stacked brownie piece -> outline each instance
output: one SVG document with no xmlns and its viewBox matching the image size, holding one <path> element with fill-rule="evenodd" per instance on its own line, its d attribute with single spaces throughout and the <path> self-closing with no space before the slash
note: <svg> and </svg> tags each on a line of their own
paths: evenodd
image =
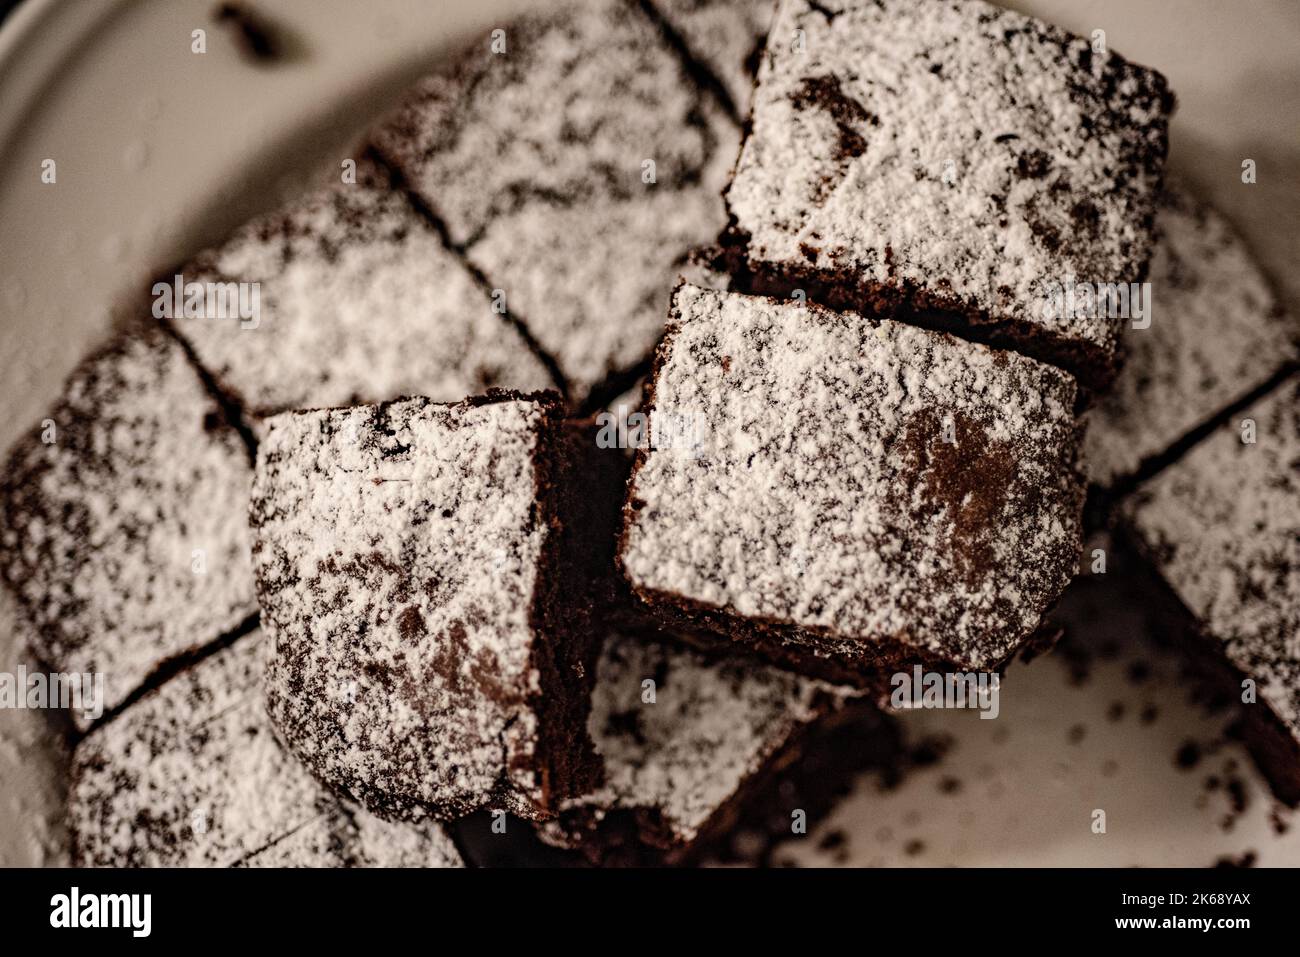
<svg viewBox="0 0 1300 957">
<path fill-rule="evenodd" d="M 618 560 L 634 591 L 653 611 L 706 642 L 710 632 L 804 673 L 876 689 L 898 668 L 919 662 L 938 669 L 996 669 L 1042 631 L 1042 619 L 1077 569 L 1083 498 L 1078 411 L 1118 374 L 1123 316 L 1069 312 L 1055 290 L 1074 281 L 1137 283 L 1146 277 L 1172 101 L 1162 76 L 1037 21 L 977 2 L 788 2 L 780 4 L 757 78 L 750 125 L 726 198 L 730 214 L 720 293 L 684 285 L 676 294 L 643 407 L 655 434 L 636 458 Z"/>
<path fill-rule="evenodd" d="M 781 663 L 834 680 L 870 683 L 915 660 L 973 670 L 998 668 L 1033 632 L 1076 570 L 1083 486 L 1077 467 L 1076 383 L 1069 374 L 1038 361 L 908 325 L 802 304 L 687 287 L 678 288 L 647 401 L 654 433 L 652 448 L 639 452 L 630 485 L 619 561 L 633 588 L 650 605 L 675 619 L 719 631 Z"/>
<path fill-rule="evenodd" d="M 752 290 L 790 298 L 796 288 L 831 306 L 886 313 L 1009 348 L 1066 367 L 1090 388 L 1104 388 L 1117 374 L 1120 321 L 1050 314 L 1050 283 L 1140 281 L 1145 276 L 1173 101 L 1163 77 L 1045 23 L 980 2 L 914 2 L 910 0 L 805 0 L 781 3 L 758 77 L 751 125 L 727 197 L 737 267 Z"/>
<path fill-rule="evenodd" d="M 266 686 L 269 714 L 285 741 L 319 778 L 385 816 L 453 818 L 481 807 L 500 808 L 530 818 L 547 817 L 562 798 L 589 786 L 596 771 L 585 722 L 600 637 L 597 613 L 607 598 L 622 457 L 599 449 L 583 427 L 565 420 L 556 398 L 499 393 L 449 406 L 418 399 L 348 409 L 286 413 L 271 420 L 261 447 L 251 507 L 258 595 L 275 648 Z"/>
</svg>

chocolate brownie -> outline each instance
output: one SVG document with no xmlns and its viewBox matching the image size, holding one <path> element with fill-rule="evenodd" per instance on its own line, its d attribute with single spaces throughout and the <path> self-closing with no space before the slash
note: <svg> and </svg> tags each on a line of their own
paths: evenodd
<svg viewBox="0 0 1300 957">
<path fill-rule="evenodd" d="M 649 0 L 668 25 L 680 38 L 691 55 L 706 65 L 721 82 L 738 117 L 748 116 L 755 76 L 775 9 L 775 0 Z"/>
<path fill-rule="evenodd" d="M 271 419 L 259 450 L 250 511 L 255 571 L 264 625 L 275 644 L 267 681 L 268 712 L 286 743 L 321 780 L 387 818 L 456 817 L 484 806 L 538 819 L 552 811 L 560 799 L 587 786 L 596 766 L 585 727 L 598 640 L 594 612 L 609 595 L 623 456 L 598 449 L 587 424 L 566 421 L 554 396 L 493 393 L 450 406 L 413 398 L 366 407 L 288 413 Z"/>
<path fill-rule="evenodd" d="M 739 658 L 713 660 L 666 640 L 612 633 L 606 641 L 599 661 L 588 726 L 605 767 L 601 786 L 561 804 L 559 817 L 538 827 L 543 840 L 561 847 L 577 847 L 595 863 L 680 863 L 713 838 L 726 831 L 746 804 L 745 799 L 762 781 L 797 758 L 799 742 L 807 732 L 854 697 L 854 691 Z"/>
<path fill-rule="evenodd" d="M 183 315 L 174 307 L 169 318 L 219 384 L 255 419 L 293 408 L 379 401 L 415 392 L 451 402 L 494 386 L 536 390 L 556 384 L 542 362 L 530 352 L 526 339 L 491 298 L 406 197 L 390 185 L 387 172 L 363 156 L 358 163 L 355 182 L 323 186 L 242 227 L 222 245 L 201 254 L 179 270 L 185 283 L 256 283 L 258 310 L 252 318 Z M 175 277 L 163 277 L 164 285 L 175 285 Z"/>
<path fill-rule="evenodd" d="M 435 825 L 386 825 L 328 793 L 275 741 L 263 707 L 261 688 L 265 643 L 255 631 L 181 673 L 84 738 L 75 750 L 69 804 L 74 863 L 78 866 L 340 866 L 344 865 L 457 866 L 461 859 L 448 837 Z"/>
<path fill-rule="evenodd" d="M 1293 805 L 1300 801 L 1300 379 L 1292 378 L 1217 430 L 1171 466 L 1140 486 L 1121 511 L 1139 546 L 1182 604 L 1182 621 L 1191 624 L 1192 651 L 1208 651 L 1229 675 L 1234 700 L 1242 701 L 1246 742 L 1279 798 Z M 1180 626 L 1177 615 L 1169 621 L 1174 630 Z M 1255 700 L 1245 699 L 1248 687 Z"/>
<path fill-rule="evenodd" d="M 245 515 L 251 471 L 247 450 L 177 343 L 155 327 L 128 329 L 79 365 L 66 382 L 59 404 L 11 450 L 0 492 L 0 576 L 15 595 L 20 626 L 37 658 L 57 673 L 103 674 L 104 710 L 117 706 L 164 663 L 198 650 L 234 629 L 256 612 Z M 85 710 L 73 710 L 72 717 L 82 729 L 92 720 Z"/>
<path fill-rule="evenodd" d="M 738 131 L 694 84 L 654 23 L 636 6 L 623 0 L 587 0 L 504 27 L 504 52 L 494 52 L 491 37 L 474 44 L 451 68 L 427 78 L 372 136 L 378 150 L 446 226 L 447 233 L 561 370 L 571 398 L 580 405 L 624 384 L 617 378 L 650 353 L 661 332 L 667 292 L 690 247 L 713 240 L 726 218 L 719 194 L 736 154 Z"/>
<path fill-rule="evenodd" d="M 1017 350 L 1072 370 L 1089 387 L 1104 387 L 1115 375 L 1122 320 L 1056 310 L 1049 295 L 1053 282 L 1128 283 L 1144 279 L 1167 144 L 1167 119 L 1174 103 L 1162 76 L 1045 23 L 974 0 L 789 0 L 780 6 L 759 72 L 751 124 L 727 198 L 739 267 L 751 290 L 789 298 L 796 287 L 830 306 L 885 313 Z"/>
<path fill-rule="evenodd" d="M 1297 358 L 1297 326 L 1283 310 L 1244 242 L 1217 212 L 1178 188 L 1163 195 L 1157 218 L 1158 241 L 1151 261 L 1149 315 L 1137 327 L 1129 322 L 1123 337 L 1129 357 L 1113 389 L 1088 414 L 1083 460 L 1092 482 L 1106 487 L 1138 471 L 1144 462 L 1162 454 L 1177 440 L 1260 385 Z"/>
<path fill-rule="evenodd" d="M 634 591 L 658 613 L 720 632 L 790 666 L 833 680 L 870 681 L 903 661 L 931 661 L 978 669 L 995 668 L 1029 638 L 1077 568 L 1084 483 L 1077 467 L 1076 383 L 1067 373 L 1038 361 L 897 322 L 683 285 L 675 293 L 668 331 L 660 347 L 646 405 L 652 416 L 651 448 L 639 451 L 629 487 L 619 561 Z"/>
</svg>

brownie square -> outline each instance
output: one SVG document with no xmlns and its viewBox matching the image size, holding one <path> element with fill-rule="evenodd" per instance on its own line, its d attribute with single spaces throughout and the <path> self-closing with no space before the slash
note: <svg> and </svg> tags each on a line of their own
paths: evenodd
<svg viewBox="0 0 1300 957">
<path fill-rule="evenodd" d="M 383 825 L 358 808 L 349 807 L 324 789 L 275 741 L 263 707 L 261 691 L 265 642 L 254 631 L 181 673 L 81 740 L 74 754 L 69 809 L 74 865 L 97 867 L 174 866 L 459 866 L 460 858 L 449 838 L 435 825 Z"/>
<path fill-rule="evenodd" d="M 628 492 L 619 562 L 634 591 L 656 611 L 730 636 L 787 665 L 835 680 L 868 681 L 906 661 L 931 661 L 975 669 L 997 668 L 1032 634 L 1077 568 L 1084 484 L 1077 468 L 1076 384 L 1068 374 L 1047 364 L 901 323 L 683 285 L 677 290 L 645 406 L 652 418 L 649 447 L 639 450 Z"/>
<path fill-rule="evenodd" d="M 1163 194 L 1156 222 L 1159 237 L 1151 260 L 1149 325 L 1142 329 L 1128 323 L 1123 339 L 1129 357 L 1112 390 L 1088 412 L 1083 461 L 1092 483 L 1108 487 L 1138 471 L 1143 463 L 1159 456 L 1178 440 L 1267 381 L 1297 357 L 1297 325 L 1284 311 L 1245 243 L 1219 213 L 1180 188 Z"/>
<path fill-rule="evenodd" d="M 1242 702 L 1246 743 L 1279 798 L 1292 805 L 1300 801 L 1300 381 L 1294 377 L 1218 429 L 1169 468 L 1143 484 L 1125 504 L 1123 514 L 1140 547 L 1178 598 L 1191 625 L 1191 650 L 1217 659 L 1227 676 L 1233 700 Z M 1246 680 L 1252 684 L 1255 701 L 1245 701 Z M 1176 616 L 1169 620 L 1176 631 L 1179 623 Z"/>
<path fill-rule="evenodd" d="M 713 241 L 726 220 L 720 195 L 737 152 L 739 133 L 710 98 L 697 88 L 658 28 L 636 5 L 616 0 L 593 0 L 526 17 L 505 28 L 505 52 L 493 53 L 488 37 L 474 44 L 448 69 L 425 79 L 371 136 L 378 150 L 429 208 L 445 222 L 448 235 L 557 366 L 571 399 L 580 407 L 606 399 L 625 384 L 622 377 L 647 358 L 662 331 L 666 296 L 691 247 Z"/>
<path fill-rule="evenodd" d="M 710 658 L 665 639 L 616 633 L 607 637 L 599 662 L 588 727 L 604 766 L 603 783 L 589 792 L 564 802 L 558 817 L 539 826 L 539 835 L 549 844 L 580 849 L 595 864 L 682 863 L 729 829 L 765 781 L 798 758 L 801 743 L 813 728 L 826 724 L 856 695 L 855 691 L 740 658 Z"/>
<path fill-rule="evenodd" d="M 60 402 L 11 450 L 0 490 L 0 576 L 15 595 L 20 626 L 37 658 L 56 673 L 103 674 L 104 710 L 116 707 L 163 664 L 193 652 L 231 631 L 256 612 L 245 515 L 251 470 L 248 451 L 175 341 L 153 327 L 128 331 L 82 362 L 67 380 Z M 93 720 L 84 708 L 70 714 L 81 729 Z"/>
<path fill-rule="evenodd" d="M 250 415 L 257 419 L 294 408 L 374 402 L 413 392 L 449 402 L 496 387 L 531 389 L 554 387 L 553 378 L 502 309 L 495 310 L 491 298 L 405 195 L 391 187 L 386 172 L 364 157 L 358 163 L 356 182 L 325 185 L 245 225 L 220 246 L 202 253 L 179 271 L 185 283 L 242 283 L 256 286 L 258 311 L 254 319 L 167 315 L 215 379 Z"/>
<path fill-rule="evenodd" d="M 282 738 L 320 779 L 386 818 L 455 817 L 485 806 L 536 819 L 552 812 L 558 800 L 585 787 L 596 768 L 585 726 L 598 639 L 594 612 L 609 596 L 622 462 L 617 452 L 599 453 L 585 424 L 566 422 L 555 397 L 495 393 L 451 406 L 414 398 L 370 407 L 296 412 L 272 418 L 259 452 L 250 512 L 256 578 L 264 625 L 275 644 L 267 682 L 267 708 Z"/>
<path fill-rule="evenodd" d="M 760 70 L 749 132 L 727 198 L 738 257 L 752 290 L 789 298 L 796 287 L 827 305 L 888 314 L 1008 347 L 1070 369 L 1088 386 L 1101 389 L 1115 376 L 1122 319 L 1049 311 L 1051 282 L 1140 282 L 1145 276 L 1173 101 L 1163 77 L 1045 23 L 980 2 L 961 0 L 790 0 L 779 7 Z"/>
</svg>

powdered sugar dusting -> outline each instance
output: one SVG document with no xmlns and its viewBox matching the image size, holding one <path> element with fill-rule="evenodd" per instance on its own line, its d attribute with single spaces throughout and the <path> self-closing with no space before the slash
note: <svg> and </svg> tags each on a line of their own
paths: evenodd
<svg viewBox="0 0 1300 957">
<path fill-rule="evenodd" d="M 715 238 L 725 219 L 718 193 L 701 189 L 675 190 L 663 184 L 644 187 L 644 195 L 632 200 L 559 207 L 540 201 L 528 204 L 514 214 L 497 218 L 469 251 L 469 258 L 506 291 L 511 308 L 519 311 L 539 343 L 557 359 L 575 400 L 582 401 L 605 377 L 634 365 L 650 353 L 662 332 L 668 297 L 677 272 L 686 266 L 687 249 Z"/>
<path fill-rule="evenodd" d="M 1071 275 L 1092 282 L 1137 281 L 1144 273 L 1163 158 L 1169 102 L 1162 77 L 1036 20 L 971 0 L 790 0 L 781 4 L 759 73 L 752 123 L 727 200 L 749 244 L 749 258 L 778 270 L 831 274 L 850 286 L 913 287 L 999 322 L 1027 323 L 1058 340 L 1063 358 L 1079 343 L 1104 360 L 1113 354 L 1120 329 L 1116 320 L 1043 318 L 1041 282 Z"/>
<path fill-rule="evenodd" d="M 398 861 L 452 867 L 460 861 L 446 835 L 433 828 L 378 831 L 325 790 L 276 742 L 263 709 L 261 683 L 265 642 L 254 632 L 183 673 L 86 738 L 76 749 L 69 809 L 78 863 L 84 866 L 226 866 L 237 864 L 320 866 Z"/>
<path fill-rule="evenodd" d="M 1225 656 L 1246 675 L 1257 681 L 1261 700 L 1268 703 L 1294 736 L 1300 739 L 1300 384 L 1294 378 L 1240 415 L 1143 486 L 1127 507 L 1128 516 L 1156 559 L 1163 575 L 1210 636 L 1222 643 Z M 1243 442 L 1242 423 L 1246 418 L 1254 422 L 1256 442 Z"/>
<path fill-rule="evenodd" d="M 11 454 L 0 496 L 0 571 L 13 593 L 34 653 L 57 672 L 104 673 L 105 709 L 117 705 L 163 662 L 212 642 L 255 612 L 245 516 L 251 470 L 240 437 L 226 424 L 178 345 L 155 329 L 127 334 L 82 363 L 67 381 L 61 402 Z M 72 718 L 85 726 L 85 714 L 75 710 Z"/>
<path fill-rule="evenodd" d="M 1105 485 L 1136 470 L 1144 459 L 1167 449 L 1173 442 L 1266 379 L 1285 362 L 1297 358 L 1297 325 L 1286 316 L 1245 244 L 1218 213 L 1179 190 L 1164 195 L 1157 220 L 1159 239 L 1151 262 L 1151 315 L 1149 329 L 1127 328 L 1124 340 L 1130 356 L 1113 389 L 1089 412 L 1084 461 L 1092 481 Z"/>
<path fill-rule="evenodd" d="M 505 52 L 493 53 L 488 38 L 482 38 L 462 56 L 453 69 L 429 77 L 414 89 L 400 109 L 373 134 L 378 149 L 401 169 L 414 189 L 445 219 L 454 242 L 468 243 L 495 219 L 539 197 L 565 203 L 594 198 L 625 199 L 643 195 L 642 162 L 654 159 L 660 181 L 687 182 L 708 156 L 710 133 L 693 86 L 649 19 L 624 0 L 579 0 L 547 14 L 528 16 L 505 28 Z M 539 91 L 544 91 L 546 108 L 539 108 Z"/>
<path fill-rule="evenodd" d="M 257 417 L 289 409 L 385 400 L 404 394 L 420 394 L 448 402 L 498 386 L 526 390 L 553 387 L 552 378 L 505 316 L 494 312 L 490 298 L 400 192 L 394 192 L 381 175 L 363 160 L 354 185 L 339 183 L 317 190 L 245 225 L 220 247 L 203 254 L 181 272 L 186 281 L 260 283 L 261 315 L 255 327 L 227 318 L 179 318 L 174 321 L 208 370 Z"/>
<path fill-rule="evenodd" d="M 543 834 L 548 840 L 568 846 L 580 844 L 606 815 L 619 810 L 648 811 L 676 845 L 689 845 L 767 763 L 806 726 L 818 720 L 853 692 L 749 661 L 733 659 L 714 661 L 669 643 L 614 634 L 607 639 L 599 664 L 588 727 L 606 768 L 604 786 L 563 806 L 559 821 L 546 825 Z"/>
<path fill-rule="evenodd" d="M 758 52 L 763 44 L 775 10 L 775 0 L 654 0 L 654 4 L 672 27 L 680 33 L 691 52 L 709 65 L 724 84 L 740 116 L 748 115 Z"/>
<path fill-rule="evenodd" d="M 276 643 L 267 682 L 268 709 L 285 740 L 317 776 L 387 816 L 459 815 L 500 797 L 513 811 L 534 816 L 545 795 L 537 771 L 537 720 L 532 700 L 542 689 L 531 659 L 534 636 L 530 618 L 544 532 L 535 512 L 537 432 L 553 408 L 550 403 L 517 398 L 448 407 L 413 398 L 373 407 L 291 413 L 272 419 L 259 453 L 250 520 L 255 532 L 254 557 L 264 625 Z"/>
<path fill-rule="evenodd" d="M 337 800 L 328 810 L 238 862 L 240 867 L 463 867 L 463 862 L 450 837 L 438 824 L 428 821 L 416 824 L 387 822 L 344 800 Z"/>
<path fill-rule="evenodd" d="M 975 668 L 1003 660 L 1034 628 L 1074 572 L 1080 541 L 1081 480 L 1073 465 L 1078 435 L 1072 410 L 1076 388 L 1070 376 L 1042 363 L 889 321 L 874 323 L 856 315 L 683 286 L 675 293 L 673 318 L 653 386 L 654 416 L 704 424 L 697 447 L 649 450 L 631 482 L 622 563 L 632 586 L 654 600 L 683 600 L 745 618 L 794 626 L 797 641 L 820 634 L 841 640 L 845 655 L 872 655 L 877 642 L 895 642 Z"/>
</svg>

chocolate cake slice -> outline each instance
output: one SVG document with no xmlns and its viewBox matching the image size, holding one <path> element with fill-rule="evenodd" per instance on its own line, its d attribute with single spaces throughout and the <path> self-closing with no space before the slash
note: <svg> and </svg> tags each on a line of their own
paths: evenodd
<svg viewBox="0 0 1300 957">
<path fill-rule="evenodd" d="M 163 664 L 196 651 L 233 630 L 256 611 L 245 517 L 251 470 L 247 450 L 175 341 L 153 327 L 126 331 L 80 364 L 66 382 L 61 400 L 11 451 L 0 487 L 0 576 L 15 595 L 20 627 L 37 657 L 54 672 L 103 676 L 103 710 L 116 707 Z M 84 707 L 70 715 L 84 729 L 95 717 Z"/>
<path fill-rule="evenodd" d="M 1165 192 L 1157 218 L 1159 238 L 1151 262 L 1149 314 L 1138 329 L 1130 322 L 1123 336 L 1129 357 L 1113 389 L 1088 412 L 1083 462 L 1092 482 L 1106 487 L 1138 471 L 1143 463 L 1161 455 L 1179 439 L 1267 381 L 1297 358 L 1297 326 L 1282 308 L 1243 240 L 1216 211 L 1179 189 Z"/>
<path fill-rule="evenodd" d="M 264 626 L 275 644 L 267 681 L 268 712 L 285 742 L 321 780 L 387 818 L 456 817 L 484 806 L 538 819 L 553 811 L 559 800 L 588 786 L 596 766 L 584 728 L 599 637 L 592 619 L 609 594 L 622 460 L 617 450 L 599 451 L 587 425 L 564 421 L 556 397 L 495 393 L 450 406 L 413 398 L 368 407 L 288 413 L 271 419 L 259 453 L 251 506 L 255 570 Z"/>
<path fill-rule="evenodd" d="M 711 659 L 666 640 L 616 633 L 607 638 L 600 658 L 588 726 L 605 767 L 601 786 L 563 803 L 558 817 L 539 826 L 541 839 L 556 846 L 579 848 L 595 864 L 682 863 L 730 828 L 753 794 L 773 775 L 796 760 L 811 728 L 828 723 L 856 694 L 851 690 L 738 658 Z"/>
<path fill-rule="evenodd" d="M 1216 662 L 1233 700 L 1242 702 L 1245 742 L 1279 798 L 1290 804 L 1300 803 L 1300 381 L 1294 377 L 1218 429 L 1178 461 L 1142 485 L 1126 503 L 1122 513 L 1141 550 L 1150 559 L 1177 600 L 1177 610 L 1164 619 L 1171 633 L 1187 636 L 1187 647 L 1198 657 Z"/>
<path fill-rule="evenodd" d="M 751 125 L 727 198 L 738 264 L 751 290 L 789 298 L 795 288 L 830 306 L 887 314 L 1007 347 L 1072 370 L 1088 387 L 1102 388 L 1115 376 L 1122 318 L 1058 309 L 1051 291 L 1072 281 L 1128 284 L 1145 278 L 1173 99 L 1162 76 L 1107 51 L 1103 42 L 1075 37 L 1047 24 L 976 0 L 786 0 L 779 9 L 759 72 Z"/>
<path fill-rule="evenodd" d="M 276 742 L 265 714 L 261 687 L 265 641 L 255 631 L 171 679 L 82 740 L 74 753 L 69 809 L 74 865 L 101 867 L 170 866 L 459 866 L 460 858 L 449 838 L 437 825 L 388 825 L 330 795 Z"/>
<path fill-rule="evenodd" d="M 685 285 L 678 289 L 645 406 L 652 416 L 650 447 L 639 451 L 628 491 L 619 562 L 634 591 L 660 615 L 717 631 L 782 663 L 830 680 L 868 682 L 903 662 L 945 663 L 969 669 L 995 669 L 1031 636 L 1077 568 L 1083 493 L 1077 455 L 1076 386 L 1069 374 L 1032 359 L 900 323 Z"/>
<path fill-rule="evenodd" d="M 180 270 L 181 283 L 201 288 L 232 288 L 243 294 L 249 316 L 190 314 L 174 305 L 166 315 L 216 380 L 255 420 L 292 408 L 372 402 L 414 392 L 449 402 L 496 387 L 540 389 L 556 385 L 543 363 L 530 350 L 525 338 L 405 196 L 390 186 L 387 173 L 365 157 L 358 162 L 355 184 L 335 181 L 243 226 L 222 245 L 201 254 Z M 176 277 L 164 277 L 163 285 L 176 286 Z"/>
<path fill-rule="evenodd" d="M 510 24 L 499 39 L 485 38 L 468 49 L 450 69 L 427 78 L 372 136 L 377 149 L 428 207 L 444 220 L 449 236 L 557 364 L 571 399 L 582 406 L 593 393 L 619 388 L 618 377 L 649 355 L 662 330 L 666 294 L 691 247 L 713 240 L 726 220 L 720 194 L 737 151 L 738 131 L 694 83 L 651 19 L 626 0 L 586 0 Z"/>
</svg>

